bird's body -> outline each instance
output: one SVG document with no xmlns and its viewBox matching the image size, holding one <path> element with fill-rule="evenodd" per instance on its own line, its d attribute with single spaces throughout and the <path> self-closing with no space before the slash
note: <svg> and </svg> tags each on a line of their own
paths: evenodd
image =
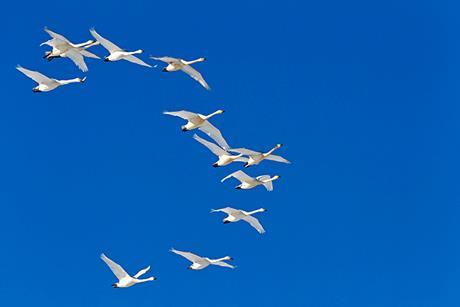
<svg viewBox="0 0 460 307">
<path fill-rule="evenodd" d="M 202 57 L 195 60 L 187 61 L 182 59 L 165 56 L 163 57 L 150 57 L 153 59 L 161 61 L 168 64 L 163 70 L 165 72 L 172 72 L 176 71 L 181 70 L 187 74 L 201 84 L 205 88 L 210 91 L 210 88 L 201 74 L 196 70 L 189 65 L 196 63 L 205 61 L 205 58 Z"/>
<path fill-rule="evenodd" d="M 110 41 L 98 34 L 94 29 L 89 30 L 93 36 L 103 47 L 109 51 L 109 55 L 103 59 L 107 62 L 112 62 L 122 60 L 126 60 L 133 63 L 147 67 L 152 67 L 140 59 L 134 56 L 134 55 L 143 53 L 143 49 L 139 49 L 135 51 L 126 51 L 122 49 Z"/>
<path fill-rule="evenodd" d="M 211 210 L 211 212 L 223 212 L 227 214 L 227 217 L 222 220 L 224 224 L 228 223 L 237 222 L 243 220 L 250 224 L 254 228 L 260 233 L 266 233 L 263 227 L 258 220 L 254 217 L 252 215 L 259 212 L 265 212 L 266 210 L 262 208 L 248 212 L 243 210 L 235 209 L 230 207 L 220 208 L 222 209 Z"/>
<path fill-rule="evenodd" d="M 52 78 L 50 78 L 36 71 L 29 70 L 20 66 L 15 67 L 25 75 L 33 80 L 39 84 L 31 90 L 35 92 L 47 92 L 55 89 L 60 86 L 72 83 L 83 83 L 86 79 L 86 77 L 82 78 L 77 78 L 65 80 L 59 80 Z"/>
<path fill-rule="evenodd" d="M 245 148 L 241 148 L 231 149 L 228 151 L 234 152 L 248 156 L 248 160 L 244 167 L 249 167 L 253 165 L 257 165 L 265 159 L 283 163 L 290 163 L 289 161 L 280 156 L 274 155 L 272 154 L 274 151 L 282 146 L 281 144 L 277 144 L 277 145 L 267 152 L 261 152 L 250 150 Z"/>
<path fill-rule="evenodd" d="M 150 268 L 149 266 L 141 270 L 133 276 L 131 277 L 120 265 L 116 263 L 105 255 L 106 254 L 101 254 L 101 258 L 108 266 L 114 274 L 118 279 L 118 282 L 111 285 L 115 288 L 125 288 L 130 287 L 136 284 L 155 280 L 155 277 L 151 277 L 144 279 L 139 279 L 139 277 L 145 274 Z"/>
<path fill-rule="evenodd" d="M 194 129 L 198 129 L 204 132 L 219 144 L 222 148 L 227 149 L 230 147 L 223 137 L 220 131 L 209 122 L 208 120 L 215 115 L 224 113 L 224 110 L 218 110 L 208 115 L 204 115 L 183 110 L 182 111 L 170 112 L 164 112 L 164 114 L 179 117 L 183 119 L 187 120 L 187 123 L 181 127 L 181 131 L 189 131 Z"/>
<path fill-rule="evenodd" d="M 98 59 L 100 58 L 89 51 L 85 50 L 100 43 L 93 40 L 89 40 L 86 42 L 78 44 L 73 44 L 63 36 L 45 28 L 45 31 L 53 38 L 41 44 L 42 45 L 47 45 L 52 47 L 52 50 L 46 52 L 44 57 L 50 61 L 54 58 L 69 58 L 84 72 L 88 71 L 87 65 L 84 60 L 84 57 L 88 57 Z"/>
<path fill-rule="evenodd" d="M 251 189 L 257 186 L 262 185 L 266 188 L 267 191 L 273 191 L 273 186 L 272 181 L 276 180 L 281 177 L 277 175 L 271 177 L 268 175 L 262 175 L 254 178 L 254 177 L 249 176 L 242 171 L 238 170 L 222 179 L 221 183 L 231 177 L 233 177 L 242 183 L 234 188 L 239 189 L 245 189 L 243 190 Z"/>
<path fill-rule="evenodd" d="M 211 259 L 206 257 L 202 257 L 189 252 L 187 252 L 179 251 L 175 249 L 171 249 L 171 253 L 172 252 L 181 256 L 193 263 L 188 268 L 188 269 L 195 270 L 201 270 L 209 266 L 210 265 L 214 265 L 231 268 L 235 268 L 235 267 L 223 261 L 230 261 L 234 259 L 230 258 L 232 257 L 226 256 L 222 258 L 215 259 Z"/>
<path fill-rule="evenodd" d="M 217 167 L 224 166 L 236 161 L 241 162 L 247 162 L 247 158 L 242 157 L 242 154 L 237 155 L 233 155 L 228 152 L 221 147 L 215 144 L 203 139 L 197 135 L 196 134 L 192 137 L 206 147 L 213 153 L 217 156 L 218 156 L 218 161 L 216 161 L 212 166 Z"/>
</svg>

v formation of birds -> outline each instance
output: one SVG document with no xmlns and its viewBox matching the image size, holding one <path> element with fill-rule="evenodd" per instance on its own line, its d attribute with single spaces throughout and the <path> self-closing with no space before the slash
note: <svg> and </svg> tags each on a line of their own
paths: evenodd
<svg viewBox="0 0 460 307">
<path fill-rule="evenodd" d="M 284 163 L 291 163 L 284 158 L 272 153 L 283 145 L 277 144 L 271 149 L 265 152 L 252 150 L 244 148 L 231 148 L 220 131 L 210 121 L 212 117 L 224 113 L 222 109 L 206 115 L 183 110 L 170 112 L 164 112 L 164 114 L 181 118 L 187 122 L 181 126 L 182 131 L 199 130 L 208 136 L 212 141 L 203 138 L 196 134 L 192 135 L 194 139 L 212 152 L 219 159 L 211 166 L 218 167 L 226 166 L 234 162 L 243 162 L 245 168 L 259 164 L 264 160 L 269 160 Z M 51 47 L 51 51 L 46 51 L 44 58 L 50 61 L 56 58 L 69 58 L 82 72 L 87 72 L 88 68 L 85 62 L 85 58 L 101 59 L 100 57 L 87 50 L 90 48 L 101 44 L 109 53 L 103 60 L 109 62 L 124 60 L 146 67 L 153 67 L 136 56 L 143 53 L 142 49 L 127 51 L 119 47 L 101 35 L 94 29 L 89 30 L 94 39 L 82 43 L 74 44 L 62 35 L 45 28 L 44 30 L 52 38 L 41 44 Z M 205 61 L 203 57 L 189 61 L 179 58 L 164 56 L 149 58 L 168 64 L 163 68 L 164 72 L 182 71 L 190 76 L 206 89 L 211 89 L 201 74 L 190 65 Z M 150 265 L 131 276 L 121 266 L 109 258 L 103 253 L 101 257 L 119 281 L 111 285 L 116 288 L 126 288 L 136 284 L 155 280 L 155 277 L 139 278 L 150 270 Z M 37 71 L 30 70 L 18 65 L 17 69 L 25 75 L 35 81 L 38 85 L 31 89 L 35 92 L 46 92 L 51 91 L 63 85 L 85 82 L 86 77 L 61 80 L 46 76 Z M 218 209 L 213 209 L 210 213 L 221 212 L 227 215 L 223 220 L 224 224 L 236 222 L 241 220 L 246 222 L 261 234 L 265 233 L 265 229 L 254 214 L 267 211 L 263 208 L 249 211 L 228 207 Z M 261 185 L 268 191 L 273 191 L 273 182 L 281 176 L 262 175 L 255 177 L 248 176 L 243 170 L 238 170 L 224 177 L 221 182 L 234 177 L 241 183 L 234 188 L 244 190 L 254 188 Z M 215 259 L 199 256 L 190 252 L 180 251 L 173 248 L 171 252 L 183 257 L 192 263 L 187 269 L 200 270 L 212 265 L 230 268 L 236 267 L 226 262 L 233 260 L 230 256 Z"/>
</svg>

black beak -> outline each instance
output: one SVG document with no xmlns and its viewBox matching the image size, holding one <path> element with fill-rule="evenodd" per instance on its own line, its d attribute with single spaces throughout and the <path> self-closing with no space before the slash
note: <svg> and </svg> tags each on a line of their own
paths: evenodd
<svg viewBox="0 0 460 307">
<path fill-rule="evenodd" d="M 168 72 L 166 68 L 166 67 L 162 69 L 162 72 Z"/>
<path fill-rule="evenodd" d="M 247 164 L 246 162 L 244 165 L 245 168 L 248 168 L 249 166 L 248 162 Z"/>
<path fill-rule="evenodd" d="M 212 164 L 213 167 L 218 167 L 220 166 L 216 163 Z"/>
<path fill-rule="evenodd" d="M 33 88 L 32 91 L 35 92 L 39 92 L 41 91 L 35 88 Z"/>
<path fill-rule="evenodd" d="M 227 224 L 231 222 L 228 221 L 227 220 L 223 221 L 223 224 Z"/>
<path fill-rule="evenodd" d="M 117 285 L 116 284 L 112 284 L 113 289 L 114 288 L 117 288 Z"/>
<path fill-rule="evenodd" d="M 104 62 L 109 62 L 109 60 L 110 59 L 106 58 L 105 57 Z"/>
<path fill-rule="evenodd" d="M 235 189 L 241 189 L 241 187 L 240 186 L 236 186 Z"/>
<path fill-rule="evenodd" d="M 183 127 L 180 129 L 184 132 L 188 131 L 187 128 Z"/>
</svg>

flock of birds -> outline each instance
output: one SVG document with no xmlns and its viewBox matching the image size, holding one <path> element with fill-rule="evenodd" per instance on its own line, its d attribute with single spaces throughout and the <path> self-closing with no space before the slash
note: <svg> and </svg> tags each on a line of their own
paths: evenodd
<svg viewBox="0 0 460 307">
<path fill-rule="evenodd" d="M 234 162 L 243 162 L 245 168 L 256 165 L 265 160 L 269 160 L 284 163 L 291 163 L 282 157 L 272 153 L 283 145 L 278 144 L 271 149 L 265 152 L 256 151 L 244 148 L 231 148 L 218 128 L 210 123 L 211 118 L 225 112 L 222 110 L 218 110 L 208 115 L 183 110 L 172 112 L 164 112 L 164 114 L 181 118 L 188 122 L 181 126 L 182 131 L 187 131 L 198 129 L 210 137 L 214 142 L 208 141 L 194 133 L 193 138 L 211 151 L 219 159 L 211 166 L 218 167 L 226 166 Z M 125 51 L 107 39 L 98 34 L 94 28 L 89 31 L 94 38 L 83 43 L 75 44 L 71 42 L 63 36 L 45 28 L 51 39 L 41 44 L 52 47 L 52 50 L 45 53 L 44 58 L 50 61 L 56 58 L 70 58 L 82 72 L 87 72 L 88 68 L 85 62 L 85 57 L 96 59 L 101 58 L 87 50 L 93 46 L 102 45 L 110 54 L 103 59 L 108 62 L 124 60 L 147 67 L 153 67 L 134 55 L 143 53 L 142 49 L 131 51 Z M 119 281 L 111 285 L 116 288 L 126 288 L 136 284 L 156 280 L 155 276 L 143 279 L 139 278 L 150 270 L 150 265 L 131 276 L 118 264 L 109 258 L 104 253 L 101 257 Z M 201 84 L 206 90 L 211 89 L 199 72 L 191 67 L 192 64 L 205 61 L 205 57 L 190 61 L 178 58 L 165 56 L 150 58 L 168 64 L 163 68 L 163 72 L 171 72 L 181 70 Z M 30 70 L 18 65 L 17 69 L 39 84 L 32 89 L 35 92 L 47 92 L 68 84 L 85 82 L 87 77 L 62 80 L 47 77 L 39 72 Z M 210 213 L 221 212 L 227 215 L 223 220 L 223 224 L 245 221 L 262 235 L 265 231 L 258 219 L 253 216 L 257 213 L 266 212 L 264 208 L 248 211 L 227 207 L 219 209 L 213 209 Z M 281 177 L 279 176 L 261 175 L 253 178 L 240 169 L 223 178 L 221 182 L 233 177 L 241 183 L 235 189 L 251 189 L 261 185 L 268 191 L 273 191 L 273 182 Z M 200 270 L 212 265 L 230 268 L 236 267 L 226 262 L 234 259 L 228 256 L 216 259 L 204 257 L 188 252 L 171 249 L 172 252 L 183 257 L 192 263 L 188 268 L 192 270 Z"/>
</svg>

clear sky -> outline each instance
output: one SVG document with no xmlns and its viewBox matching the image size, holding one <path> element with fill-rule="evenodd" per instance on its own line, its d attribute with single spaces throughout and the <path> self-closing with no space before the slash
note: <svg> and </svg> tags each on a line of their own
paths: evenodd
<svg viewBox="0 0 460 307">
<path fill-rule="evenodd" d="M 458 203 L 459 96 L 459 5 L 454 1 L 335 1 L 96 1 L 47 1 L 8 1 L 2 4 L 1 16 L 2 34 L 0 126 L 0 246 L 0 301 L 2 306 L 78 307 L 85 306 L 363 306 L 458 306 L 460 302 Z M 183 109 L 207 114 L 221 108 L 227 111 L 213 120 L 232 146 L 265 150 L 280 142 L 285 145 L 278 152 L 293 162 L 290 166 L 269 161 L 248 170 L 249 175 L 281 174 L 272 193 L 260 188 L 248 191 L 235 190 L 236 181 L 220 183 L 220 179 L 242 165 L 212 168 L 215 157 L 188 134 L 180 131 L 181 120 L 161 113 Z M 206 57 L 208 62 L 196 64 L 214 90 L 208 92 L 183 73 L 162 74 L 161 67 L 150 69 L 123 61 L 112 63 L 88 59 L 89 73 L 83 74 L 67 58 L 48 62 L 41 57 L 48 48 L 38 45 L 48 39 L 44 25 L 75 42 L 87 41 L 91 27 L 125 49 L 145 49 L 141 58 L 152 63 L 147 56 Z M 125 289 L 112 289 L 115 277 L 98 257 L 102 251 L 133 273 L 150 264 L 157 281 Z M 209 214 L 210 209 L 228 206 L 250 210 L 263 207 L 269 210 L 258 216 L 268 232 L 261 236 L 245 223 L 222 225 L 222 214 Z M 33 82 L 14 69 L 17 64 L 57 78 L 88 77 L 86 83 L 66 86 L 49 93 L 32 93 Z M 237 270 L 213 267 L 200 271 L 190 271 L 186 260 L 169 252 L 172 247 L 211 257 L 233 256 Z M 108 51 L 96 46 L 92 51 L 103 57 Z"/>
</svg>

